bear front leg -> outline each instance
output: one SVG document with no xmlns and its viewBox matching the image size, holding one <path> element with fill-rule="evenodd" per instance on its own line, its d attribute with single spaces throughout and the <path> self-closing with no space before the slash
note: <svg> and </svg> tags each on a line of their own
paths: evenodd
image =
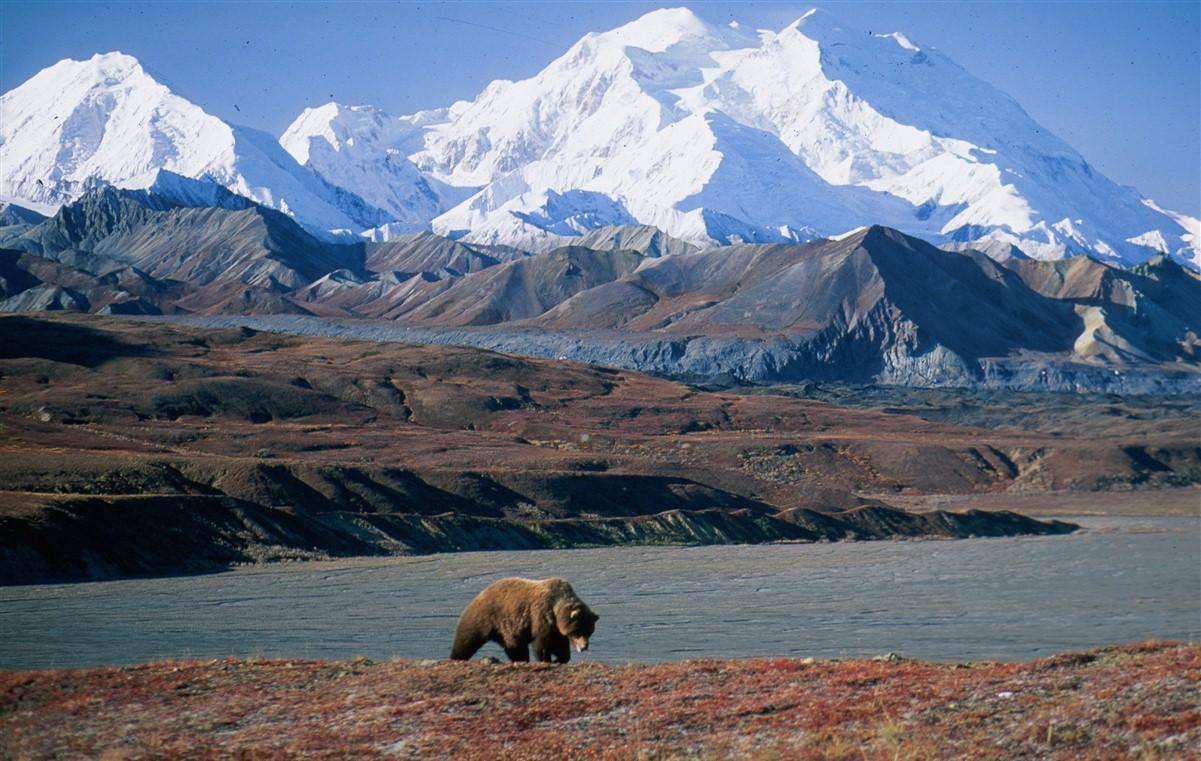
<svg viewBox="0 0 1201 761">
<path fill-rule="evenodd" d="M 513 662 L 528 662 L 530 657 L 528 645 L 522 644 L 511 646 L 505 646 L 504 649 L 507 657 Z"/>
<path fill-rule="evenodd" d="M 571 659 L 571 649 L 569 641 L 566 637 L 559 636 L 555 639 L 553 645 L 552 654 L 557 662 L 561 664 L 567 664 Z"/>
<path fill-rule="evenodd" d="M 469 627 L 460 625 L 457 629 L 450 656 L 451 660 L 470 660 L 475 653 L 486 643 L 489 637 Z"/>
<path fill-rule="evenodd" d="M 552 636 L 540 638 L 533 643 L 534 656 L 539 662 L 548 663 L 552 662 L 565 663 L 570 659 L 570 650 L 567 640 L 562 637 Z"/>
</svg>

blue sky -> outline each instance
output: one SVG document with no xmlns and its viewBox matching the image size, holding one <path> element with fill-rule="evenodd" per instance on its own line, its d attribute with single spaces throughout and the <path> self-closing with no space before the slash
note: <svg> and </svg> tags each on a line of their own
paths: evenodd
<svg viewBox="0 0 1201 761">
<path fill-rule="evenodd" d="M 176 91 L 224 119 L 280 133 L 303 108 L 329 101 L 371 103 L 397 115 L 473 97 L 493 78 L 519 79 L 533 74 L 585 33 L 612 28 L 655 8 L 681 3 L 611 2 L 484 3 L 480 2 L 212 2 L 0 2 L 0 90 L 7 91 L 56 60 L 118 49 L 134 55 Z M 937 47 L 970 71 L 1014 96 L 1035 119 L 1061 136 L 1115 181 L 1135 186 L 1168 207 L 1201 216 L 1201 2 L 933 3 L 824 2 L 819 4 L 856 28 L 880 32 L 903 31 L 917 44 Z M 702 17 L 721 24 L 733 19 L 752 27 L 782 28 L 814 3 L 687 2 Z"/>
</svg>

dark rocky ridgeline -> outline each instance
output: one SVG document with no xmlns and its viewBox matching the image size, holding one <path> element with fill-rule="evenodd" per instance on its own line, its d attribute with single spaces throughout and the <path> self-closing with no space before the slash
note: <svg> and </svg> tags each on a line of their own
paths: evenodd
<svg viewBox="0 0 1201 761">
<path fill-rule="evenodd" d="M 17 234 L 46 220 L 46 216 L 32 210 L 10 203 L 0 203 L 0 235 L 16 233 Z"/>
<path fill-rule="evenodd" d="M 671 255 L 696 253 L 699 249 L 693 245 L 673 237 L 654 227 L 646 225 L 620 225 L 598 227 L 582 235 L 575 245 L 597 250 L 634 250 L 645 256 L 654 258 Z"/>
<path fill-rule="evenodd" d="M 534 254 L 506 247 L 463 243 L 425 232 L 379 242 L 332 243 L 315 238 L 285 215 L 235 196 L 191 198 L 186 180 L 147 192 L 99 187 L 47 219 L 13 206 L 0 210 L 0 311 L 62 310 L 137 315 L 204 316 L 276 330 L 463 345 L 633 369 L 698 382 L 778 383 L 804 380 L 905 385 L 1144 393 L 1186 393 L 1201 390 L 1197 334 L 1201 331 L 1201 276 L 1159 256 L 1127 271 L 1086 257 L 1050 262 L 1013 258 L 1000 263 L 977 251 L 949 252 L 891 229 L 873 226 L 837 240 L 818 239 L 804 244 L 735 244 L 700 251 L 649 226 L 619 226 L 596 229 L 567 246 Z M 356 318 L 334 326 L 329 318 Z"/>
<path fill-rule="evenodd" d="M 509 247 L 465 243 L 449 239 L 429 232 L 419 232 L 396 236 L 384 242 L 367 242 L 365 266 L 368 271 L 374 273 L 398 272 L 407 274 L 426 273 L 442 273 L 448 276 L 459 276 L 480 271 L 507 261 L 523 258 L 529 254 Z"/>
<path fill-rule="evenodd" d="M 306 513 L 267 507 L 236 498 L 212 496 L 63 497 L 35 507 L 0 514 L 0 585 L 219 571 L 241 563 L 362 556 L 406 555 L 465 551 L 555 549 L 625 545 L 700 545 L 863 540 L 1065 534 L 1078 527 L 1058 521 L 1043 522 L 1009 512 L 913 513 L 877 505 L 831 514 L 801 509 L 771 515 L 748 510 L 673 510 L 656 514 L 626 517 L 529 520 L 448 513 L 431 515 L 344 512 Z"/>
<path fill-rule="evenodd" d="M 453 278 L 398 284 L 385 292 L 376 285 L 355 285 L 327 302 L 394 322 L 340 321 L 284 316 L 209 318 L 209 324 L 250 324 L 258 328 L 297 333 L 474 346 L 529 356 L 556 357 L 659 374 L 694 382 L 776 383 L 802 380 L 880 383 L 917 387 L 978 387 L 1062 391 L 1098 390 L 1116 393 L 1193 393 L 1201 389 L 1196 340 L 1201 303 L 1201 278 L 1173 262 L 1160 258 L 1126 271 L 1084 257 L 1055 263 L 1021 260 L 1000 264 L 977 252 L 951 253 L 886 228 L 873 227 L 841 240 L 820 240 L 802 245 L 737 245 L 653 259 L 631 251 L 563 248 Z"/>
<path fill-rule="evenodd" d="M 344 269 L 363 273 L 364 244 L 337 245 L 316 239 L 284 214 L 221 190 L 218 198 L 192 199 L 150 191 L 104 187 L 91 191 L 44 221 L 0 226 L 0 246 L 8 261 L 4 266 L 38 282 L 0 292 L 0 311 L 28 311 L 41 308 L 116 314 L 164 314 L 201 311 L 252 314 L 310 313 L 287 295 L 332 272 Z M 68 289 L 74 297 L 69 303 L 36 304 L 23 290 Z"/>
</svg>

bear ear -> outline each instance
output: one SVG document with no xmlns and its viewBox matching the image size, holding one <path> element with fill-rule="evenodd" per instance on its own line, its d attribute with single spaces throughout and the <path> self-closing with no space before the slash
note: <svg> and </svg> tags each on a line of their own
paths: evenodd
<svg viewBox="0 0 1201 761">
<path fill-rule="evenodd" d="M 574 620 L 579 617 L 580 611 L 578 608 L 573 608 L 570 613 L 570 618 Z"/>
</svg>

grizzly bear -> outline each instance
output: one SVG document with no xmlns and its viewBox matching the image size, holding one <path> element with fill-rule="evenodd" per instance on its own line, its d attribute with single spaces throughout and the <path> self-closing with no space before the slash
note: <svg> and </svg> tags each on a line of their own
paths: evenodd
<svg viewBox="0 0 1201 761">
<path fill-rule="evenodd" d="M 498 643 L 512 662 L 529 662 L 529 646 L 533 644 L 534 656 L 540 662 L 568 663 L 572 646 L 580 652 L 587 649 L 598 617 L 576 594 L 568 582 L 558 577 L 541 581 L 519 578 L 504 578 L 492 584 L 473 599 L 460 615 L 450 658 L 456 660 L 469 660 L 488 640 Z"/>
</svg>

